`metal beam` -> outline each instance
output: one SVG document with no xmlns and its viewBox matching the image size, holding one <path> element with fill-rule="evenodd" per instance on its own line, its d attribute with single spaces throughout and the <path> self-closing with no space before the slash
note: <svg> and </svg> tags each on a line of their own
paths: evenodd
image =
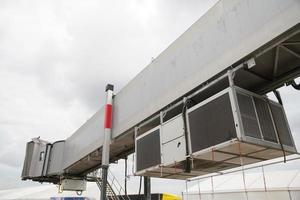
<svg viewBox="0 0 300 200">
<path fill-rule="evenodd" d="M 262 48 L 261 50 L 258 50 L 255 56 L 255 57 L 259 57 L 272 49 L 284 42 L 290 38 L 298 34 L 299 32 L 300 34 L 300 30 L 299 29 L 295 31 L 291 31 L 291 33 L 287 32 L 285 37 L 283 37 L 279 39 L 271 45 L 266 48 Z"/>
<path fill-rule="evenodd" d="M 300 54 L 297 53 L 293 51 L 285 46 L 281 46 L 283 45 L 279 46 L 287 52 L 291 54 L 300 59 Z"/>
<path fill-rule="evenodd" d="M 141 127 L 146 125 L 156 119 L 160 117 L 160 112 L 167 112 L 173 109 L 183 103 L 183 99 L 177 101 L 176 102 L 171 104 L 163 109 L 162 109 L 157 113 L 153 115 L 153 116 L 138 124 L 137 127 Z M 191 98 L 195 96 L 206 89 L 207 89 L 217 83 L 222 79 L 223 79 L 228 75 L 225 73 L 221 75 L 217 78 L 210 82 L 208 82 L 201 87 L 199 89 L 192 93 L 188 95 L 185 96 L 190 99 Z M 241 65 L 240 65 L 236 67 L 234 71 L 235 71 L 241 68 L 243 66 Z"/>
<path fill-rule="evenodd" d="M 292 41 L 290 42 L 283 42 L 282 45 L 300 45 L 300 41 Z"/>
<path fill-rule="evenodd" d="M 279 160 L 281 161 L 275 161 L 259 165 L 254 165 L 256 166 L 251 165 L 245 166 L 240 167 L 234 170 L 227 170 L 223 172 L 220 174 L 214 172 L 214 173 L 209 174 L 200 176 L 200 177 L 191 178 L 186 180 L 189 181 L 202 180 L 210 177 L 214 177 L 222 175 L 224 175 L 232 173 L 239 172 L 245 170 L 253 169 L 258 168 L 264 166 L 268 166 L 280 163 L 283 163 L 283 160 Z M 298 154 L 297 157 L 288 158 L 287 161 L 289 161 L 300 160 L 300 156 Z M 289 157 L 291 157 L 290 155 Z"/>
<path fill-rule="evenodd" d="M 228 70 L 231 70 L 233 74 L 234 73 L 240 69 L 244 67 L 244 63 L 242 63 L 233 68 L 226 70 L 216 78 L 213 80 L 202 84 L 202 86 L 193 92 L 188 95 L 185 96 L 189 99 L 190 99 L 203 91 L 214 85 L 220 81 L 220 80 L 225 79 L 228 75 Z M 160 117 L 160 112 L 167 112 L 173 109 L 183 103 L 183 99 L 181 99 L 177 101 L 162 109 L 157 113 L 151 116 L 151 117 L 136 125 L 136 127 L 141 127 L 146 125 L 151 122 Z"/>
<path fill-rule="evenodd" d="M 273 80 L 270 80 L 270 79 L 259 74 L 253 71 L 247 70 L 247 72 L 251 74 L 264 81 L 268 81 L 269 82 Z"/>
<path fill-rule="evenodd" d="M 274 61 L 273 77 L 274 79 L 276 76 L 278 68 L 278 64 L 279 50 L 279 46 L 277 46 L 276 49 Z"/>
<path fill-rule="evenodd" d="M 284 85 L 284 83 L 288 82 L 300 76 L 300 66 L 293 69 L 293 70 L 289 72 L 279 76 L 278 78 L 271 83 L 263 87 L 259 90 L 255 91 L 257 93 L 262 95 L 267 93 Z"/>
</svg>

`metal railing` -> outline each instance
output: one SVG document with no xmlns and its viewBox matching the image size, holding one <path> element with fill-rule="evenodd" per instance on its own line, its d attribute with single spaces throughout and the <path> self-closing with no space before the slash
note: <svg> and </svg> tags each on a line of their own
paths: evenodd
<svg viewBox="0 0 300 200">
<path fill-rule="evenodd" d="M 130 199 L 128 195 L 126 195 L 125 191 L 121 185 L 118 180 L 113 174 L 111 171 L 112 170 L 108 170 L 107 180 L 108 186 L 107 184 L 107 189 L 106 193 L 107 195 L 107 199 L 112 200 L 130 200 Z M 101 192 L 102 184 L 102 171 L 103 170 L 99 169 L 90 174 L 87 178 L 93 181 L 95 181 Z"/>
</svg>

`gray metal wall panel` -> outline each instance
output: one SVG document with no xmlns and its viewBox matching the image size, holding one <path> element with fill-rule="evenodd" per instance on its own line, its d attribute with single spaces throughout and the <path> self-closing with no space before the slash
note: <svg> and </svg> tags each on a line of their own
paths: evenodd
<svg viewBox="0 0 300 200">
<path fill-rule="evenodd" d="M 32 142 L 28 142 L 26 146 L 26 152 L 23 166 L 22 177 L 27 177 L 29 176 L 29 172 L 31 165 L 32 159 L 34 148 L 34 142 L 30 141 Z"/>
<path fill-rule="evenodd" d="M 287 0 L 283 1 L 279 0 L 234 0 L 228 1 L 224 0 L 219 2 L 212 8 L 162 53 L 149 65 L 122 89 L 114 98 L 113 123 L 113 138 L 117 137 L 141 121 L 176 99 L 226 68 L 290 28 L 299 23 L 300 19 L 300 0 Z M 101 109 L 85 124 L 69 138 L 66 141 L 64 167 L 67 167 L 102 145 L 103 126 L 103 109 Z"/>
<path fill-rule="evenodd" d="M 34 142 L 34 144 L 32 156 L 29 172 L 29 176 L 34 177 L 38 177 L 42 176 L 43 171 L 44 167 L 44 161 L 46 157 L 47 144 L 46 144 L 42 142 Z"/>
<path fill-rule="evenodd" d="M 103 137 L 104 132 L 103 128 L 104 120 L 104 108 L 102 108 L 91 118 L 82 126 L 71 136 L 65 140 L 64 159 L 64 169 L 68 167 L 81 159 L 102 146 L 103 142 Z"/>
<path fill-rule="evenodd" d="M 51 144 L 47 144 L 46 146 L 44 160 L 42 170 L 42 176 L 46 176 L 47 174 L 49 164 L 50 154 L 51 148 Z"/>
<path fill-rule="evenodd" d="M 62 168 L 64 151 L 64 147 L 65 141 L 60 141 L 53 144 L 51 149 L 50 158 L 48 166 L 47 173 L 49 175 L 61 174 L 63 172 Z"/>
</svg>

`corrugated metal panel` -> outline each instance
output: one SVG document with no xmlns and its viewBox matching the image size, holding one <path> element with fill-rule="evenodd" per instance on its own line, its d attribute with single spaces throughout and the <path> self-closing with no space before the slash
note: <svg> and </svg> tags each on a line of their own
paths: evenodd
<svg viewBox="0 0 300 200">
<path fill-rule="evenodd" d="M 263 135 L 263 139 L 269 141 L 273 142 L 278 143 L 275 130 L 274 127 L 274 125 L 272 121 L 271 114 L 269 110 L 269 107 L 267 102 L 261 99 L 254 97 L 254 100 L 259 121 L 261 129 Z"/>
<path fill-rule="evenodd" d="M 160 138 L 160 129 L 158 129 L 140 138 L 136 141 L 137 154 L 136 161 L 137 171 L 138 171 L 161 164 L 161 157 Z"/>
<path fill-rule="evenodd" d="M 243 126 L 244 130 L 244 134 L 247 136 L 249 136 L 261 139 L 261 136 L 259 128 L 258 122 L 255 111 L 254 104 L 253 104 L 251 96 L 245 94 L 237 93 L 237 97 Z"/>
<path fill-rule="evenodd" d="M 273 104 L 270 104 L 271 110 L 272 108 L 273 118 L 275 122 L 279 137 L 280 136 L 281 143 L 288 146 L 294 146 L 291 136 L 290 130 L 287 123 L 285 116 L 285 114 L 281 106 Z"/>
<path fill-rule="evenodd" d="M 223 95 L 196 109 L 191 112 L 190 111 L 188 115 L 190 138 L 191 136 L 191 145 L 192 153 L 196 152 L 201 150 L 218 144 L 229 140 L 236 137 L 236 131 L 233 116 L 232 110 L 228 93 Z"/>
</svg>

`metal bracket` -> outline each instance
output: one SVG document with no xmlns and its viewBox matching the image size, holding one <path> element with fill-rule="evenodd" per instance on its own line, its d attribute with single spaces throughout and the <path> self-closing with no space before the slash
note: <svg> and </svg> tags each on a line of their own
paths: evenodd
<svg viewBox="0 0 300 200">
<path fill-rule="evenodd" d="M 300 83 L 296 83 L 295 80 L 293 80 L 289 82 L 285 85 L 287 86 L 291 85 L 294 89 L 299 90 L 300 90 Z"/>
</svg>

